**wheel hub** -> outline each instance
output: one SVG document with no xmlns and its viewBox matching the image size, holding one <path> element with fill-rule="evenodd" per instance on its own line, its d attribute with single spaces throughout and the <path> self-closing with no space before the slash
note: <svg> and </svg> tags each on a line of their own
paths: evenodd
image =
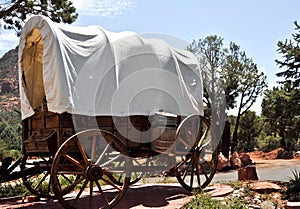
<svg viewBox="0 0 300 209">
<path fill-rule="evenodd" d="M 86 171 L 86 175 L 87 179 L 91 180 L 92 181 L 96 181 L 100 179 L 101 179 L 101 178 L 103 174 L 102 168 L 96 165 L 91 165 L 91 167 L 90 165 Z"/>
</svg>

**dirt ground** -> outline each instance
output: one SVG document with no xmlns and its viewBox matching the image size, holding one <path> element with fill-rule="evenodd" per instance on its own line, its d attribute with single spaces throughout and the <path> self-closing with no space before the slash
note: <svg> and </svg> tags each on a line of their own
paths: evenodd
<svg viewBox="0 0 300 209">
<path fill-rule="evenodd" d="M 278 148 L 269 152 L 257 151 L 246 153 L 249 154 L 251 159 L 254 160 L 267 160 L 284 159 L 300 159 L 300 156 L 294 154 L 294 155 L 283 150 L 283 148 Z"/>
</svg>

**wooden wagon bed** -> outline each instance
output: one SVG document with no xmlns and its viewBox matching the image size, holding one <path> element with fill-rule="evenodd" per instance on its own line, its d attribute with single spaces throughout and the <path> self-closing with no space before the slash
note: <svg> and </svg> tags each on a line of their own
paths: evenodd
<svg viewBox="0 0 300 209">
<path fill-rule="evenodd" d="M 47 111 L 45 106 L 45 108 L 23 121 L 23 135 L 25 152 L 30 155 L 54 155 L 61 144 L 77 132 L 90 129 L 98 129 L 107 131 L 117 136 L 129 151 L 129 155 L 133 157 L 145 157 L 162 153 L 172 146 L 175 141 L 176 130 L 181 121 L 184 117 L 173 115 L 172 114 L 158 113 L 151 116 L 142 115 L 120 116 L 97 116 L 73 115 L 69 113 L 60 114 Z"/>
</svg>

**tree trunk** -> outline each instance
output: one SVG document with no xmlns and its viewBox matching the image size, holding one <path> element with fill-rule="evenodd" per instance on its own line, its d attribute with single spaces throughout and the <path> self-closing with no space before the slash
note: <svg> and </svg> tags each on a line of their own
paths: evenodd
<svg viewBox="0 0 300 209">
<path fill-rule="evenodd" d="M 229 159 L 230 143 L 230 137 L 231 139 L 230 132 L 230 123 L 231 122 L 227 121 L 226 120 L 224 130 L 222 136 L 222 154 L 228 159 Z"/>
<path fill-rule="evenodd" d="M 240 118 L 242 114 L 241 113 L 243 104 L 244 94 L 242 93 L 239 107 L 235 127 L 233 134 L 232 143 L 231 149 L 231 153 L 234 153 L 238 142 L 238 129 L 240 121 Z"/>
<path fill-rule="evenodd" d="M 280 140 L 281 146 L 281 147 L 285 149 L 286 151 L 286 143 L 285 138 L 284 129 L 280 129 L 279 134 L 280 138 L 281 136 L 281 142 Z"/>
<path fill-rule="evenodd" d="M 233 153 L 237 150 L 235 150 L 238 142 L 238 129 L 241 115 L 239 114 L 238 113 L 236 120 L 235 128 L 233 134 L 232 140 L 231 153 Z"/>
</svg>

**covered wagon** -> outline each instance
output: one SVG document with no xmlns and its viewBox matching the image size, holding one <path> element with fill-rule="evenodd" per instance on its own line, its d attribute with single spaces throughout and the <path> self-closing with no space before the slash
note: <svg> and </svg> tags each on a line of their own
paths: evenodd
<svg viewBox="0 0 300 209">
<path fill-rule="evenodd" d="M 36 195 L 58 199 L 65 208 L 79 208 L 79 201 L 88 201 L 87 208 L 112 208 L 119 202 L 130 184 L 137 182 L 142 176 L 164 170 L 168 170 L 167 174 L 174 174 L 185 189 L 191 190 L 206 186 L 211 180 L 215 172 L 217 155 L 216 144 L 212 143 L 209 122 L 203 115 L 202 84 L 200 67 L 196 57 L 190 52 L 173 48 L 160 39 L 145 39 L 133 32 L 112 33 L 98 26 L 78 27 L 58 24 L 43 16 L 34 16 L 23 27 L 19 45 L 19 67 L 21 108 L 23 128 L 23 150 L 24 156 L 21 161 L 21 168 L 24 174 L 22 178 L 27 188 Z M 75 198 L 69 196 L 75 193 Z"/>
</svg>

